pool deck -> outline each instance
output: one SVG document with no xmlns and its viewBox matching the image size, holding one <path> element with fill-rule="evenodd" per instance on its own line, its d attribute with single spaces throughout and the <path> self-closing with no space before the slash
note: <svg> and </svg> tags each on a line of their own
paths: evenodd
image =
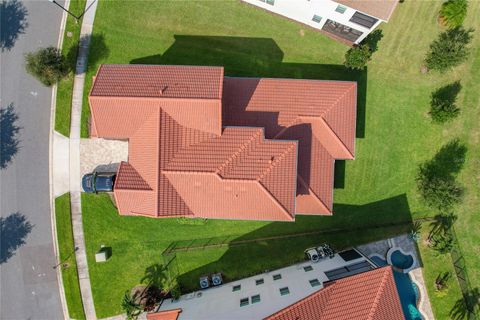
<svg viewBox="0 0 480 320">
<path fill-rule="evenodd" d="M 356 249 L 369 258 L 376 256 L 380 257 L 385 260 L 389 260 L 388 258 L 394 250 L 399 250 L 404 254 L 410 254 L 414 259 L 413 265 L 407 270 L 404 271 L 409 274 L 412 280 L 418 287 L 420 291 L 420 300 L 418 304 L 418 308 L 425 320 L 435 320 L 426 289 L 421 266 L 421 261 L 417 251 L 417 244 L 406 234 L 395 237 L 358 246 Z"/>
</svg>

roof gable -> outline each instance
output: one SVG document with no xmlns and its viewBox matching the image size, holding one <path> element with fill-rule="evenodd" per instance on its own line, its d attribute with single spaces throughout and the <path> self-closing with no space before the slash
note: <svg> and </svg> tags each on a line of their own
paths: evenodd
<svg viewBox="0 0 480 320">
<path fill-rule="evenodd" d="M 348 277 L 329 283 L 323 288 L 307 297 L 272 315 L 264 319 L 267 320 L 301 320 L 328 319 L 345 320 L 349 319 L 368 320 L 380 319 L 399 320 L 404 320 L 403 312 L 393 276 L 392 266 L 388 266 L 367 272 Z"/>
</svg>

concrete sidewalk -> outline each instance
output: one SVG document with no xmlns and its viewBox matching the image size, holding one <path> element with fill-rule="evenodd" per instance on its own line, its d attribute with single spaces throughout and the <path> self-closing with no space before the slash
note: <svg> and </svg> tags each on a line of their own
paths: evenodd
<svg viewBox="0 0 480 320">
<path fill-rule="evenodd" d="M 81 27 L 79 52 L 77 57 L 76 72 L 73 89 L 71 118 L 70 141 L 69 147 L 70 177 L 69 185 L 71 197 L 71 209 L 74 240 L 75 246 L 79 248 L 75 253 L 77 264 L 81 295 L 86 319 L 96 319 L 96 316 L 89 275 L 82 220 L 81 203 L 80 144 L 81 113 L 86 69 L 88 58 L 89 47 L 97 5 L 97 0 L 88 0 L 86 4 L 86 10 Z"/>
<path fill-rule="evenodd" d="M 53 193 L 55 198 L 69 192 L 70 184 L 69 185 L 70 178 L 69 174 L 70 174 L 69 148 L 70 144 L 69 138 L 66 137 L 59 133 L 55 131 L 53 133 L 53 176 Z"/>
</svg>

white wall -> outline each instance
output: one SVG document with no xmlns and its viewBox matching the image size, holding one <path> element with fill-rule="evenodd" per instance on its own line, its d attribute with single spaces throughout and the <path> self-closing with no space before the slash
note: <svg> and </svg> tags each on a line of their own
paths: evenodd
<svg viewBox="0 0 480 320">
<path fill-rule="evenodd" d="M 379 19 L 373 27 L 369 29 L 349 21 L 350 19 L 357 10 L 344 6 L 348 9 L 342 14 L 335 11 L 335 10 L 339 4 L 330 0 L 275 0 L 274 5 L 273 6 L 265 2 L 258 0 L 241 0 L 243 1 L 275 13 L 300 22 L 316 29 L 321 29 L 327 20 L 328 19 L 335 21 L 364 33 L 354 43 L 359 43 L 383 21 Z M 312 21 L 314 14 L 323 17 L 320 23 Z"/>
</svg>

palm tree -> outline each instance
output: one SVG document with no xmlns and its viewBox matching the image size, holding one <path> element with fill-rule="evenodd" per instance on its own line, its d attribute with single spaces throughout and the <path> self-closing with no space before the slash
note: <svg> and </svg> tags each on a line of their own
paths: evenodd
<svg viewBox="0 0 480 320">
<path fill-rule="evenodd" d="M 139 315 L 140 315 L 142 310 L 141 306 L 136 300 L 136 295 L 132 296 L 129 291 L 126 291 L 121 304 L 122 308 L 125 312 L 128 320 L 136 320 Z"/>
<path fill-rule="evenodd" d="M 440 214 L 435 216 L 433 221 L 430 225 L 432 229 L 430 231 L 428 237 L 428 241 L 431 241 L 434 236 L 439 234 L 443 234 L 443 235 L 450 231 L 451 228 L 457 219 L 457 217 L 454 213 L 450 213 L 448 214 Z"/>
</svg>

